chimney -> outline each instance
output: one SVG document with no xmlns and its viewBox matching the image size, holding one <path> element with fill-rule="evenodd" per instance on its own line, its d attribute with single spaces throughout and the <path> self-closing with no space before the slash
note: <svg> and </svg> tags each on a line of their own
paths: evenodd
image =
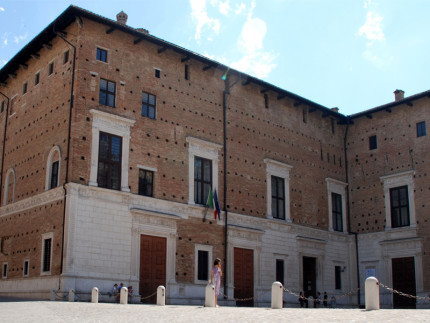
<svg viewBox="0 0 430 323">
<path fill-rule="evenodd" d="M 395 95 L 395 102 L 399 101 L 404 99 L 404 93 L 406 93 L 402 90 L 397 89 L 393 92 Z"/>
<path fill-rule="evenodd" d="M 128 15 L 122 11 L 121 12 L 117 14 L 116 19 L 117 17 L 117 21 L 119 24 L 126 25 L 127 21 Z"/>
<path fill-rule="evenodd" d="M 331 110 L 337 113 L 339 112 L 339 108 L 338 107 L 334 107 L 332 108 L 331 109 Z"/>
</svg>

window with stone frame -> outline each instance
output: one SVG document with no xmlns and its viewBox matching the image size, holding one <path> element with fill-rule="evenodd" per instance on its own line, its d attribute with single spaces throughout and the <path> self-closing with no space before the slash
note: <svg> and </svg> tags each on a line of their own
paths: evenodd
<svg viewBox="0 0 430 323">
<path fill-rule="evenodd" d="M 408 186 L 403 186 L 390 189 L 391 218 L 391 227 L 393 228 L 409 226 L 410 225 L 409 206 L 409 199 Z"/>
<path fill-rule="evenodd" d="M 194 160 L 194 195 L 195 193 L 194 203 L 202 205 L 206 205 L 209 193 L 212 188 L 212 162 L 211 160 L 199 157 L 196 156 Z"/>
<path fill-rule="evenodd" d="M 143 169 L 139 169 L 139 181 L 138 194 L 140 195 L 152 197 L 153 195 L 153 182 L 154 172 L 152 171 L 147 170 Z"/>
<path fill-rule="evenodd" d="M 147 117 L 151 119 L 155 119 L 156 117 L 156 96 L 152 94 L 143 91 L 142 96 L 142 113 L 141 111 L 142 116 Z"/>
<path fill-rule="evenodd" d="M 116 83 L 108 80 L 102 79 L 100 79 L 99 103 L 100 104 L 112 107 L 115 107 L 115 101 Z"/>
<path fill-rule="evenodd" d="M 122 138 L 108 133 L 100 132 L 99 137 L 99 146 L 98 165 L 97 182 L 99 187 L 117 190 L 121 190 L 121 176 Z"/>
<path fill-rule="evenodd" d="M 343 225 L 342 206 L 342 197 L 341 195 L 336 193 L 332 193 L 332 216 L 333 230 L 336 231 L 343 232 Z"/>
<path fill-rule="evenodd" d="M 59 166 L 59 162 L 58 160 L 52 163 L 51 173 L 50 188 L 56 188 L 58 185 L 58 174 Z"/>
<path fill-rule="evenodd" d="M 97 48 L 96 54 L 96 58 L 98 61 L 107 62 L 107 50 L 99 48 Z"/>
<path fill-rule="evenodd" d="M 207 284 L 210 278 L 211 270 L 212 258 L 212 254 L 213 248 L 211 245 L 203 244 L 195 244 L 195 258 L 194 283 L 199 284 L 203 283 Z"/>
<path fill-rule="evenodd" d="M 45 273 L 51 272 L 52 244 L 52 238 L 50 237 L 48 238 L 43 239 L 43 245 L 42 264 L 42 272 Z"/>
<path fill-rule="evenodd" d="M 271 176 L 272 209 L 272 216 L 273 218 L 285 220 L 285 183 L 284 179 L 276 176 Z"/>
</svg>

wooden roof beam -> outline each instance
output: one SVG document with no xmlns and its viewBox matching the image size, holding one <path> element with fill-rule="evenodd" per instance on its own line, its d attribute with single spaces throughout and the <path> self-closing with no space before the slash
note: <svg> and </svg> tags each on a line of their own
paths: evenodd
<svg viewBox="0 0 430 323">
<path fill-rule="evenodd" d="M 157 52 L 158 54 L 162 53 L 167 50 L 167 47 L 162 47 L 158 49 Z"/>
<path fill-rule="evenodd" d="M 106 34 L 110 34 L 111 33 L 116 29 L 115 27 L 111 26 L 110 28 L 106 30 Z"/>
<path fill-rule="evenodd" d="M 190 60 L 190 56 L 186 56 L 186 57 L 181 58 L 181 62 L 186 62 L 186 61 Z"/>
<path fill-rule="evenodd" d="M 278 95 L 277 99 L 280 100 L 288 96 L 285 94 L 278 94 Z"/>
<path fill-rule="evenodd" d="M 43 46 L 42 44 L 43 48 L 50 50 L 52 49 L 52 44 L 43 44 Z"/>
<path fill-rule="evenodd" d="M 34 59 L 39 59 L 40 57 L 40 55 L 38 54 L 31 54 L 30 56 Z"/>
<path fill-rule="evenodd" d="M 242 82 L 242 85 L 245 86 L 251 83 L 250 79 L 248 78 L 246 78 L 246 80 Z"/>
<path fill-rule="evenodd" d="M 210 65 L 207 65 L 203 67 L 202 70 L 205 71 L 206 71 L 212 68 L 214 66 Z"/>
<path fill-rule="evenodd" d="M 136 38 L 133 42 L 134 45 L 135 43 L 135 45 L 139 43 L 143 40 L 145 39 L 142 37 L 138 37 L 140 38 Z"/>
</svg>

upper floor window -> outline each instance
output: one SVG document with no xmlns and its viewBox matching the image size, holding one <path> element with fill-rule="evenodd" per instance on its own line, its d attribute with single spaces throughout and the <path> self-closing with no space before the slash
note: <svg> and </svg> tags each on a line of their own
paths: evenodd
<svg viewBox="0 0 430 323">
<path fill-rule="evenodd" d="M 265 93 L 263 94 L 264 98 L 264 104 L 266 109 L 269 108 L 269 98 L 267 93 Z"/>
<path fill-rule="evenodd" d="M 153 195 L 153 178 L 154 172 L 152 171 L 147 170 L 143 169 L 139 169 L 139 185 L 138 194 L 140 195 L 152 197 Z"/>
<path fill-rule="evenodd" d="M 155 76 L 156 78 L 160 78 L 161 74 L 161 71 L 159 69 L 155 69 Z"/>
<path fill-rule="evenodd" d="M 59 161 L 54 161 L 56 162 L 52 163 L 51 175 L 50 188 L 54 188 L 57 187 L 58 181 L 58 175 L 59 165 Z"/>
<path fill-rule="evenodd" d="M 330 178 L 326 178 L 327 188 L 328 209 L 329 229 L 330 231 L 334 231 L 343 232 L 346 228 L 346 217 L 343 215 L 346 214 L 346 204 L 345 206 L 346 190 L 347 184 L 343 182 Z"/>
<path fill-rule="evenodd" d="M 52 250 L 52 234 L 47 234 L 42 239 L 42 273 L 50 273 L 51 271 Z"/>
<path fill-rule="evenodd" d="M 343 232 L 343 226 L 342 207 L 342 197 L 341 195 L 336 193 L 332 193 L 332 212 L 333 230 L 336 231 Z"/>
<path fill-rule="evenodd" d="M 390 191 L 391 215 L 391 222 L 392 228 L 408 226 L 410 225 L 409 211 L 408 186 L 403 186 L 401 187 L 391 188 Z"/>
<path fill-rule="evenodd" d="M 69 58 L 69 50 L 68 50 L 64 52 L 63 57 L 63 64 L 66 64 L 68 62 Z"/>
<path fill-rule="evenodd" d="M 102 48 L 97 48 L 96 59 L 103 62 L 107 62 L 107 50 L 101 49 Z"/>
<path fill-rule="evenodd" d="M 109 81 L 104 79 L 100 79 L 100 85 L 99 100 L 99 104 L 107 105 L 108 106 L 115 107 L 115 92 L 116 86 L 115 82 Z"/>
<path fill-rule="evenodd" d="M 0 113 L 3 113 L 4 109 L 5 103 L 3 100 L 0 105 Z"/>
<path fill-rule="evenodd" d="M 14 169 L 10 168 L 6 173 L 6 177 L 4 195 L 4 201 L 3 199 L 4 205 L 14 203 L 15 188 L 16 178 L 16 174 Z"/>
<path fill-rule="evenodd" d="M 189 80 L 189 66 L 190 65 L 186 64 L 184 66 L 184 74 L 185 80 Z"/>
<path fill-rule="evenodd" d="M 273 218 L 281 219 L 285 220 L 285 184 L 284 179 L 279 177 L 273 176 L 271 176 L 271 180 L 272 204 L 272 214 Z"/>
<path fill-rule="evenodd" d="M 49 63 L 48 70 L 48 75 L 49 75 L 53 74 L 54 70 L 54 62 L 50 62 L 52 63 Z"/>
<path fill-rule="evenodd" d="M 35 75 L 35 84 L 34 82 L 35 85 L 39 84 L 40 80 L 40 74 L 38 71 Z"/>
<path fill-rule="evenodd" d="M 121 162 L 122 142 L 122 138 L 117 136 L 106 133 L 100 132 L 99 139 L 98 173 L 97 180 L 98 186 L 111 189 L 120 190 L 121 186 Z"/>
<path fill-rule="evenodd" d="M 199 157 L 195 157 L 194 162 L 194 192 L 195 196 L 194 201 L 197 204 L 206 205 L 209 193 L 212 188 L 212 164 L 211 160 Z"/>
<path fill-rule="evenodd" d="M 45 189 L 47 190 L 52 189 L 58 187 L 59 183 L 60 166 L 61 155 L 61 151 L 59 147 L 58 146 L 54 146 L 50 151 L 47 158 L 46 171 L 46 178 Z"/>
<path fill-rule="evenodd" d="M 425 121 L 421 122 L 420 122 L 416 124 L 417 132 L 417 137 L 427 136 L 426 135 L 426 126 Z"/>
<path fill-rule="evenodd" d="M 28 89 L 28 84 L 26 81 L 23 85 L 23 94 L 26 94 Z"/>
<path fill-rule="evenodd" d="M 149 117 L 147 118 L 155 119 L 156 105 L 156 96 L 145 92 L 143 92 L 142 95 L 142 116 Z"/>
<path fill-rule="evenodd" d="M 369 137 L 369 150 L 372 150 L 377 149 L 377 136 L 375 135 Z"/>
</svg>

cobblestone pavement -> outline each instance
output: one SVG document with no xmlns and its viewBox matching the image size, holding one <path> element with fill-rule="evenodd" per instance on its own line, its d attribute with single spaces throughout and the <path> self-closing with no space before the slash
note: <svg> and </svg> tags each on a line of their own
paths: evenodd
<svg viewBox="0 0 430 323">
<path fill-rule="evenodd" d="M 106 303 L 97 304 L 78 302 L 73 303 L 65 302 L 37 301 L 9 301 L 0 303 L 0 322 L 4 323 L 9 322 L 41 322 L 46 323 L 53 322 L 57 323 L 64 322 L 168 322 L 266 322 L 382 322 L 430 322 L 430 309 L 416 310 L 396 310 L 386 309 L 374 311 L 367 311 L 359 309 L 327 309 L 323 308 L 315 309 L 286 308 L 282 309 L 231 307 L 209 308 L 198 306 L 169 305 L 165 306 L 129 304 L 125 305 Z"/>
</svg>

